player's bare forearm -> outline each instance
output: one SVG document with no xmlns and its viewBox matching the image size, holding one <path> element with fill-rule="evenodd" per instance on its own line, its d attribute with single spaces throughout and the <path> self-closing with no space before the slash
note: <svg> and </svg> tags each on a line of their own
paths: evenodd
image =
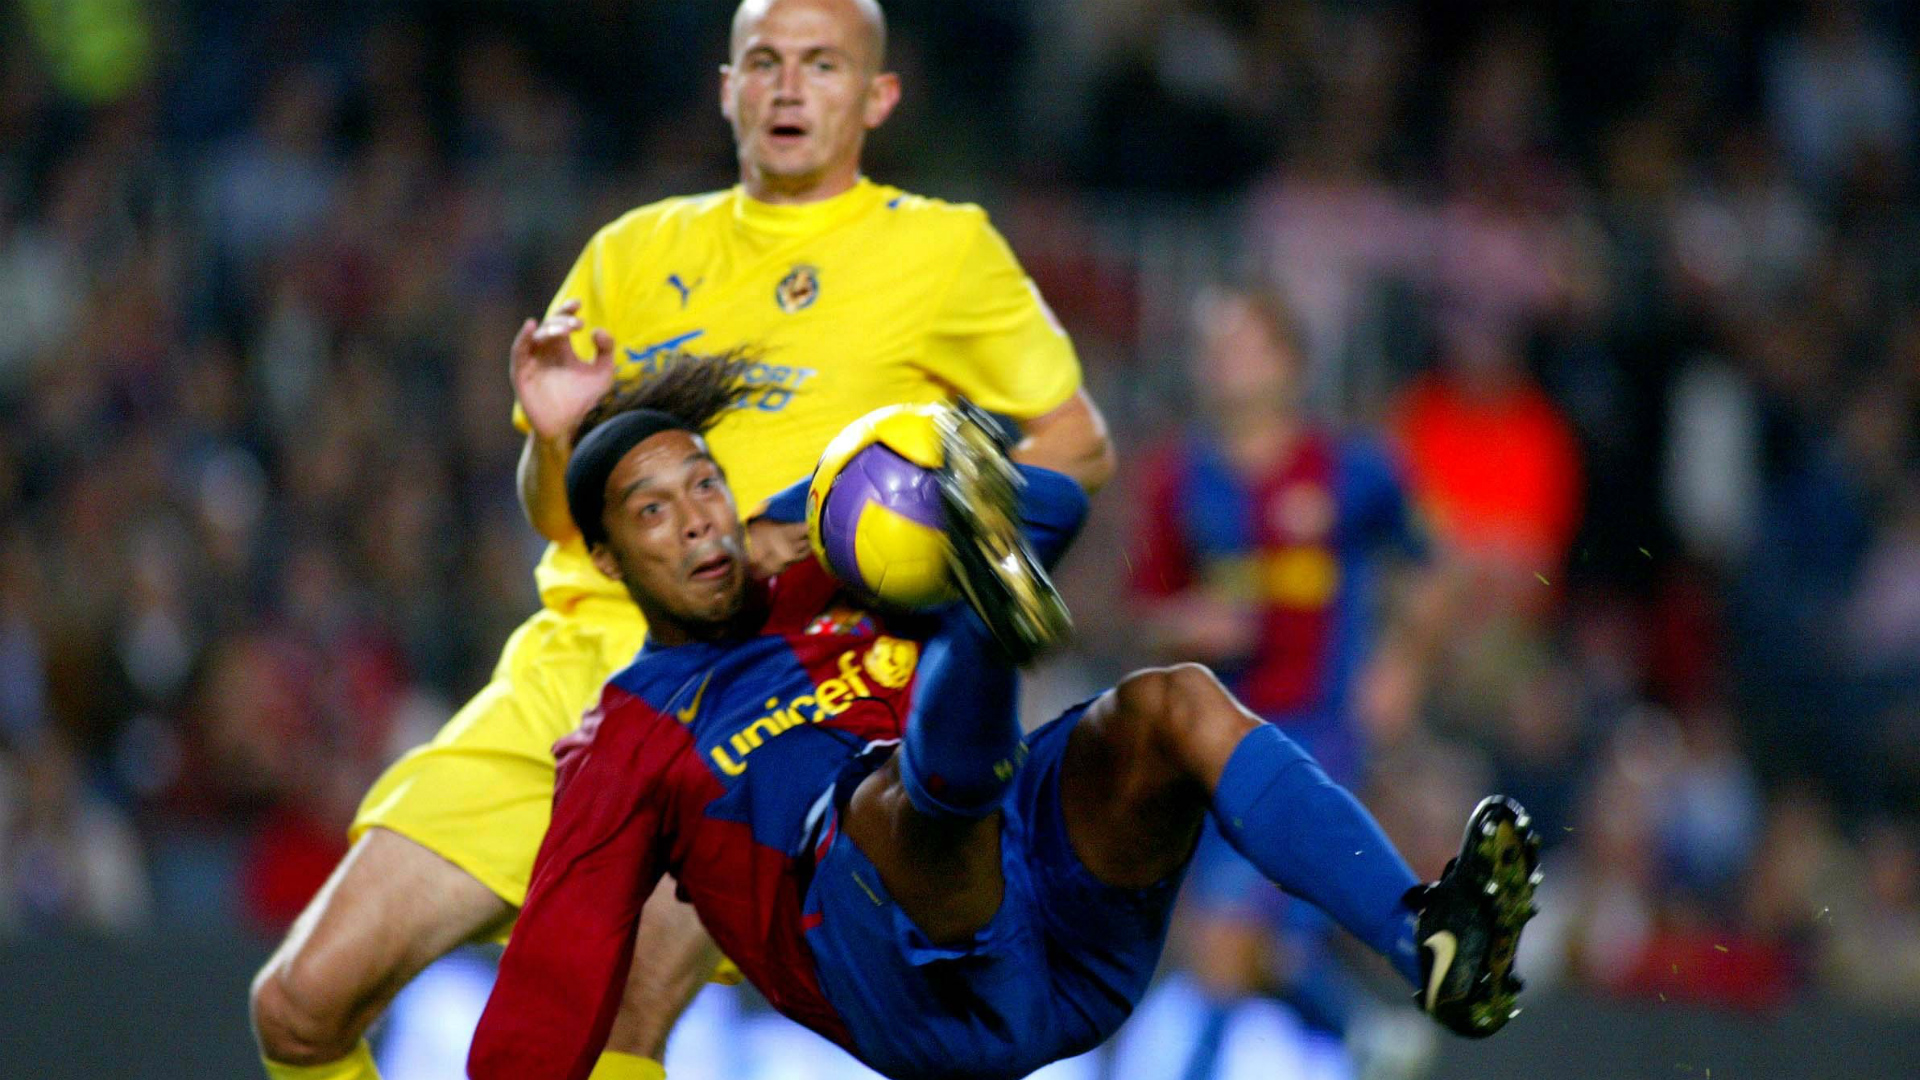
<svg viewBox="0 0 1920 1080">
<path fill-rule="evenodd" d="M 1110 479 L 1116 467 L 1116 457 L 1104 417 L 1082 388 L 1065 403 L 1050 412 L 1022 424 L 1023 439 L 1013 449 L 1011 457 L 1022 463 L 1044 467 L 1072 477 L 1089 493 L 1096 491 Z"/>
<path fill-rule="evenodd" d="M 517 473 L 519 500 L 529 521 L 541 535 L 556 543 L 563 542 L 577 534 L 565 497 L 564 474 L 569 454 L 563 440 L 548 438 L 529 431 L 524 446 Z"/>
</svg>

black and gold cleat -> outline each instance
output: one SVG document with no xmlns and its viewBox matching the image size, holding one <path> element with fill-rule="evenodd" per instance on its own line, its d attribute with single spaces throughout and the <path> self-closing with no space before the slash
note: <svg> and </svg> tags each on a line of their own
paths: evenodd
<svg viewBox="0 0 1920 1080">
<path fill-rule="evenodd" d="M 989 629 L 1003 652 L 1016 664 L 1023 665 L 1066 640 L 1071 632 L 1071 616 L 1048 576 L 1031 553 L 1019 529 L 1018 494 L 1024 482 L 1007 455 L 1008 443 L 991 416 L 962 400 L 941 415 L 938 422 L 946 460 L 938 475 L 938 485 L 946 512 L 949 562 L 961 591 Z"/>
<path fill-rule="evenodd" d="M 1492 1035 L 1520 1012 L 1516 999 L 1523 984 L 1512 968 L 1522 927 L 1538 912 L 1532 900 L 1540 879 L 1538 863 L 1540 840 L 1525 809 L 1504 795 L 1483 799 L 1469 819 L 1460 856 L 1450 861 L 1439 881 L 1410 891 L 1406 901 L 1418 914 L 1416 935 L 1425 982 L 1414 998 L 1424 1011 L 1458 1034 L 1474 1039 Z"/>
</svg>

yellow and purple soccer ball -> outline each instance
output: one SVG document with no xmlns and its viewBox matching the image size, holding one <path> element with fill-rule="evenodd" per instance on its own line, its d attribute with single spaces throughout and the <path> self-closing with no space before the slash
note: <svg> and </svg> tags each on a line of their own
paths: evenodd
<svg viewBox="0 0 1920 1080">
<path fill-rule="evenodd" d="M 948 566 L 945 515 L 935 474 L 945 457 L 935 419 L 943 405 L 894 405 L 877 410 L 848 425 L 824 450 L 809 490 L 807 516 L 810 543 L 815 554 L 836 577 L 871 600 L 892 608 L 921 609 L 947 602 L 959 596 Z"/>
</svg>

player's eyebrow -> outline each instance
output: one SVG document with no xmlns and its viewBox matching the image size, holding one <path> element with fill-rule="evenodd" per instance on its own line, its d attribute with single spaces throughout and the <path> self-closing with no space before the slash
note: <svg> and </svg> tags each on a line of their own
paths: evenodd
<svg viewBox="0 0 1920 1080">
<path fill-rule="evenodd" d="M 804 61 L 825 57 L 829 57 L 852 63 L 853 57 L 849 51 L 837 45 L 814 45 L 804 47 L 798 50 L 800 59 Z M 762 55 L 778 60 L 782 57 L 782 53 L 776 46 L 766 43 L 759 43 L 742 52 L 742 61 Z"/>
<path fill-rule="evenodd" d="M 619 492 L 616 500 L 618 505 L 623 505 L 637 492 L 649 486 L 655 486 L 663 489 L 667 486 L 652 474 L 644 474 L 627 485 Z M 695 466 L 703 462 L 713 465 L 723 478 L 725 474 L 710 453 L 696 451 L 687 455 L 682 464 L 686 466 Z"/>
</svg>

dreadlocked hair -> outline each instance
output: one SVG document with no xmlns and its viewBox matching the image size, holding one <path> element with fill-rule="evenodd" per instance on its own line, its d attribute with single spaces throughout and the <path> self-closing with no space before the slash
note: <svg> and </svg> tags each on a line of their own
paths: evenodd
<svg viewBox="0 0 1920 1080">
<path fill-rule="evenodd" d="M 698 433 L 705 434 L 749 391 L 742 377 L 756 355 L 746 347 L 738 347 L 720 353 L 703 354 L 675 351 L 661 358 L 661 373 L 617 386 L 590 409 L 574 434 L 573 445 L 578 446 L 594 428 L 617 415 L 637 409 L 649 409 L 673 416 Z"/>
</svg>

